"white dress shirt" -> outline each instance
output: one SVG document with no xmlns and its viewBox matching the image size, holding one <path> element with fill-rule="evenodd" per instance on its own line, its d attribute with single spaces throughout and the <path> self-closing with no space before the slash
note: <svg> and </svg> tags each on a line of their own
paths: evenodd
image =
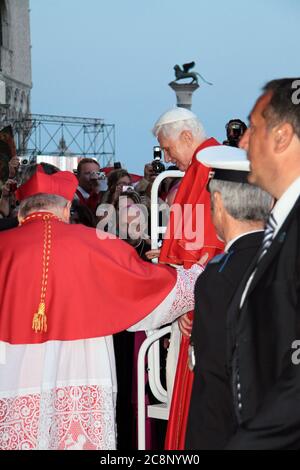
<svg viewBox="0 0 300 470">
<path fill-rule="evenodd" d="M 271 212 L 275 219 L 276 223 L 276 227 L 274 231 L 273 238 L 274 239 L 288 216 L 295 204 L 297 200 L 300 195 L 300 177 L 298 177 L 287 189 L 278 200 L 275 205 Z M 257 269 L 257 266 L 249 278 L 241 298 L 240 307 L 241 309 L 242 307 Z"/>
</svg>

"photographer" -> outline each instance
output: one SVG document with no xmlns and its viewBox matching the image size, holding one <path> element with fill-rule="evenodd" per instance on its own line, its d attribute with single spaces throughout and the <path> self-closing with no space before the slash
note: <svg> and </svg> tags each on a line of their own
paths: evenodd
<svg viewBox="0 0 300 470">
<path fill-rule="evenodd" d="M 18 222 L 17 217 L 9 217 L 11 208 L 11 197 L 14 193 L 15 186 L 16 184 L 14 180 L 8 179 L 2 188 L 2 193 L 0 199 L 0 231 L 1 231 L 16 227 L 18 226 Z"/>
<path fill-rule="evenodd" d="M 10 213 L 10 203 L 11 197 L 14 193 L 14 191 L 16 188 L 16 184 L 14 180 L 10 179 L 8 179 L 2 188 L 2 192 L 0 200 L 0 217 L 5 218 L 3 217 L 8 217 Z"/>
<path fill-rule="evenodd" d="M 152 185 L 157 175 L 153 168 L 152 163 L 146 163 L 144 169 L 144 177 L 139 181 L 135 187 L 135 189 L 139 194 L 141 198 L 143 204 L 147 206 L 148 209 L 150 209 L 151 203 L 151 191 Z"/>
<path fill-rule="evenodd" d="M 16 156 L 15 156 L 11 158 L 8 164 L 9 172 L 9 178 L 11 179 L 16 177 L 20 166 L 20 159 Z"/>
<path fill-rule="evenodd" d="M 18 157 L 11 159 L 11 166 L 9 166 L 9 175 L 15 175 L 15 179 L 8 179 L 2 188 L 2 194 L 0 200 L 0 231 L 10 229 L 18 226 L 18 220 L 15 214 L 16 209 L 15 198 L 15 192 L 19 184 L 23 184 L 31 178 L 36 172 L 39 165 L 45 173 L 50 175 L 60 171 L 58 168 L 51 164 L 42 162 L 38 165 L 35 163 L 27 164 L 20 168 Z M 19 170 L 17 175 L 16 170 Z"/>
<path fill-rule="evenodd" d="M 225 126 L 227 134 L 227 140 L 224 141 L 223 144 L 224 145 L 235 147 L 239 147 L 239 143 L 242 137 L 246 131 L 247 127 L 245 123 L 239 119 L 232 119 Z"/>
<path fill-rule="evenodd" d="M 95 213 L 97 207 L 101 201 L 102 196 L 105 189 L 101 184 L 101 180 L 100 167 L 99 163 L 95 160 L 90 158 L 84 158 L 80 160 L 77 169 L 77 176 L 79 184 L 74 199 L 79 201 L 82 204 L 87 206 Z"/>
<path fill-rule="evenodd" d="M 104 195 L 101 202 L 104 203 L 111 204 L 115 205 L 117 202 L 122 191 L 124 186 L 131 186 L 131 178 L 129 174 L 126 170 L 122 169 L 117 169 L 110 172 L 108 176 L 107 181 L 108 189 Z"/>
</svg>

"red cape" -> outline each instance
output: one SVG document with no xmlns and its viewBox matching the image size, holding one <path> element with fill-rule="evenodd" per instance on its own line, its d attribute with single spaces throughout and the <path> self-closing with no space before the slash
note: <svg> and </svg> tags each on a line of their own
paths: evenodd
<svg viewBox="0 0 300 470">
<path fill-rule="evenodd" d="M 51 340 L 74 340 L 109 335 L 125 329 L 142 319 L 159 305 L 169 293 L 176 283 L 176 271 L 170 267 L 154 265 L 140 260 L 134 249 L 119 239 L 101 240 L 96 237 L 96 230 L 79 225 L 71 225 L 55 220 L 51 220 L 52 230 L 48 281 L 46 297 L 47 332 L 35 333 L 32 329 L 32 320 L 40 301 L 42 272 L 44 231 L 44 224 L 42 220 L 33 219 L 28 221 L 22 226 L 0 234 L 0 340 L 14 344 L 27 344 L 40 343 Z"/>
<path fill-rule="evenodd" d="M 175 378 L 170 410 L 164 449 L 167 450 L 185 450 L 185 439 L 190 405 L 194 374 L 188 367 L 188 351 L 190 343 L 190 337 L 182 336 Z M 191 312 L 189 313 L 190 319 L 192 318 Z"/>
<path fill-rule="evenodd" d="M 217 238 L 214 226 L 211 219 L 211 212 L 210 195 L 206 188 L 208 183 L 209 175 L 211 169 L 204 166 L 196 159 L 197 154 L 207 147 L 220 145 L 215 139 L 210 138 L 197 148 L 193 156 L 192 162 L 185 175 L 180 185 L 174 203 L 182 205 L 190 203 L 193 207 L 192 215 L 194 228 L 195 224 L 196 213 L 195 209 L 197 204 L 204 204 L 204 244 L 197 249 L 193 251 L 186 249 L 187 243 L 187 239 L 176 240 L 174 237 L 175 229 L 171 217 L 168 229 L 170 234 L 170 239 L 165 239 L 161 251 L 160 261 L 169 263 L 182 264 L 186 267 L 189 267 L 200 259 L 204 255 L 208 254 L 205 264 L 212 258 L 223 251 L 224 247 L 223 243 Z M 185 447 L 185 438 L 188 415 L 194 375 L 188 368 L 188 356 L 189 338 L 183 336 L 181 341 L 180 350 L 174 385 L 165 443 L 165 450 L 183 450 Z M 190 312 L 188 317 L 193 318 L 192 312 Z"/>
<path fill-rule="evenodd" d="M 189 246 L 193 240 L 188 237 L 189 234 L 185 234 L 183 227 L 184 220 L 177 220 L 174 224 L 174 213 L 171 212 L 166 238 L 164 240 L 160 256 L 160 262 L 180 265 L 182 264 L 187 268 L 199 261 L 201 257 L 207 254 L 208 256 L 207 261 L 223 250 L 223 243 L 218 240 L 211 218 L 210 195 L 206 188 L 208 181 L 211 169 L 204 166 L 196 159 L 197 154 L 202 150 L 207 147 L 220 145 L 214 138 L 210 138 L 201 144 L 196 150 L 193 156 L 191 164 L 182 180 L 175 198 L 174 203 L 182 207 L 186 204 L 192 205 L 192 210 L 193 228 L 195 227 L 196 213 L 196 208 L 197 204 L 204 204 L 204 242 L 195 249 L 190 251 Z M 181 239 L 175 239 L 175 233 L 178 233 L 178 228 L 181 224 L 181 230 L 183 235 Z"/>
</svg>

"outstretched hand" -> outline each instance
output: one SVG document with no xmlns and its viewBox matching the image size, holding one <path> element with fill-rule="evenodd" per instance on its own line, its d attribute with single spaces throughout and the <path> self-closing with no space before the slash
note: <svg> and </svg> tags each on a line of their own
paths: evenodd
<svg viewBox="0 0 300 470">
<path fill-rule="evenodd" d="M 149 251 L 145 253 L 145 257 L 146 256 L 148 260 L 151 260 L 159 257 L 160 253 L 161 250 L 159 249 L 155 249 L 153 250 L 149 250 Z"/>
</svg>

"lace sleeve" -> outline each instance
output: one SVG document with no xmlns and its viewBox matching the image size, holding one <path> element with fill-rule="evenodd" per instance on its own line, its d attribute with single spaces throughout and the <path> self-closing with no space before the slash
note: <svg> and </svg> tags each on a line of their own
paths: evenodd
<svg viewBox="0 0 300 470">
<path fill-rule="evenodd" d="M 171 323 L 183 314 L 188 312 L 194 309 L 194 289 L 195 283 L 198 277 L 203 271 L 203 267 L 199 265 L 193 265 L 191 269 L 185 269 L 182 267 L 177 267 L 177 280 L 176 285 L 164 301 L 144 319 L 130 328 L 129 331 L 150 330 L 157 329 L 166 324 Z"/>
<path fill-rule="evenodd" d="M 194 309 L 194 289 L 196 281 L 199 276 L 203 271 L 204 268 L 202 266 L 195 264 L 189 269 L 185 269 L 182 267 L 177 267 L 177 273 L 176 294 L 170 312 L 170 317 L 175 318 L 169 321 L 172 321 L 185 313 L 186 313 Z"/>
</svg>

